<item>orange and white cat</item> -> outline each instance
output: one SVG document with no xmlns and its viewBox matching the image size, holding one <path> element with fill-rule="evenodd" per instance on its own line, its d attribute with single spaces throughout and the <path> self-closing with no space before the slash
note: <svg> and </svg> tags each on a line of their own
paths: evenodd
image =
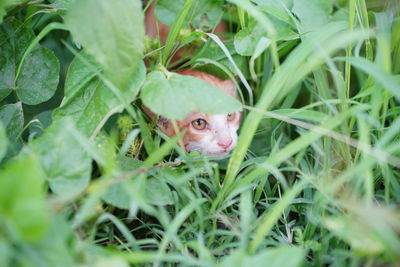
<svg viewBox="0 0 400 267">
<path fill-rule="evenodd" d="M 240 125 L 240 119 L 241 115 L 240 111 L 229 114 L 207 114 L 194 110 L 182 120 L 176 121 L 179 132 L 185 130 L 182 140 L 185 150 L 189 152 L 196 151 L 206 155 L 224 155 L 229 153 L 236 146 L 238 137 L 237 132 Z M 200 79 L 209 83 L 220 89 L 231 96 L 237 98 L 236 87 L 231 80 L 222 80 L 210 74 L 191 69 L 187 69 L 177 72 L 182 75 L 188 75 Z M 159 116 L 157 120 L 158 127 L 167 135 L 171 137 L 176 134 L 172 123 L 169 119 Z M 147 114 L 153 117 L 154 115 L 146 106 L 144 108 Z"/>
<path fill-rule="evenodd" d="M 206 155 L 223 155 L 227 154 L 236 146 L 238 137 L 237 133 L 240 123 L 241 112 L 237 112 L 230 114 L 206 114 L 195 110 L 182 120 L 177 120 L 177 126 L 179 131 L 186 130 L 182 140 L 185 150 L 189 152 L 196 151 Z M 222 80 L 210 74 L 191 69 L 187 69 L 176 72 L 182 75 L 188 75 L 202 80 L 222 90 L 232 97 L 237 98 L 236 85 L 230 80 Z M 157 37 L 155 11 L 154 1 L 146 14 L 145 22 L 146 26 L 146 34 L 153 38 Z M 164 133 L 170 137 L 174 136 L 176 133 L 171 121 L 161 116 L 157 118 L 157 125 Z M 167 25 L 158 22 L 158 34 L 163 44 L 168 34 L 169 28 Z M 221 33 L 224 29 L 223 22 L 217 26 L 216 33 Z M 155 114 L 146 107 L 143 108 L 149 116 L 153 118 Z M 182 56 L 181 53 L 177 53 L 177 57 Z"/>
</svg>

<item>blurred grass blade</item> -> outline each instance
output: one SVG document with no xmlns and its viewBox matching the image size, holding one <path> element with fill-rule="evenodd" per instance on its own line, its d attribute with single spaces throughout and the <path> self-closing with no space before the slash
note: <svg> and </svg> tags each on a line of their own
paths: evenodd
<svg viewBox="0 0 400 267">
<path fill-rule="evenodd" d="M 355 67 L 365 72 L 372 77 L 378 82 L 386 89 L 392 93 L 396 97 L 399 102 L 400 100 L 400 83 L 398 79 L 394 76 L 382 70 L 378 66 L 371 62 L 363 58 L 358 58 L 352 57 L 348 58 L 344 57 L 338 57 L 333 60 L 341 61 L 345 61 L 351 63 Z"/>
<path fill-rule="evenodd" d="M 315 68 L 322 64 L 324 59 L 332 53 L 347 44 L 357 40 L 366 38 L 368 35 L 364 33 L 354 34 L 349 34 L 343 31 L 345 25 L 341 23 L 332 23 L 328 24 L 306 41 L 302 43 L 291 53 L 278 71 L 276 72 L 265 86 L 259 101 L 255 107 L 264 110 L 269 110 L 274 102 L 275 104 L 279 95 L 279 99 L 288 94 L 293 87 L 310 72 Z M 235 178 L 248 147 L 263 116 L 256 112 L 251 112 L 242 125 L 242 129 L 238 143 L 234 150 L 228 166 L 228 170 L 223 189 L 224 193 L 228 191 Z M 216 204 L 223 199 L 221 195 Z M 315 47 L 319 48 L 315 51 Z"/>
<path fill-rule="evenodd" d="M 167 61 L 176 39 L 178 36 L 186 17 L 187 17 L 189 11 L 193 4 L 194 0 L 187 0 L 178 15 L 174 22 L 171 26 L 166 42 L 162 57 L 162 65 L 166 65 Z"/>
<path fill-rule="evenodd" d="M 255 235 L 249 245 L 249 252 L 254 253 L 260 245 L 262 241 L 265 237 L 270 231 L 279 218 L 292 201 L 304 188 L 307 185 L 308 181 L 303 179 L 286 192 L 281 199 L 278 200 L 270 211 L 265 211 L 262 216 L 263 218 L 260 224 L 255 231 Z"/>
</svg>

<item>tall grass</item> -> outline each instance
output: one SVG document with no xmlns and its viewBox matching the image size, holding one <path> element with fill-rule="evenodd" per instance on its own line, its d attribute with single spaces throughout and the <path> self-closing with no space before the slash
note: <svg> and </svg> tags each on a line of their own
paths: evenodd
<svg viewBox="0 0 400 267">
<path fill-rule="evenodd" d="M 243 119 L 236 148 L 229 157 L 218 161 L 211 157 L 186 153 L 178 146 L 180 135 L 170 139 L 154 127 L 154 123 L 144 120 L 138 100 L 129 106 L 117 87 L 102 74 L 97 73 L 98 79 L 118 95 L 121 107 L 126 107 L 124 113 L 113 116 L 90 136 L 86 136 L 68 122 L 64 128 L 94 161 L 90 184 L 83 190 L 70 195 L 59 195 L 48 192 L 45 200 L 55 218 L 64 222 L 59 224 L 60 233 L 72 228 L 73 232 L 65 249 L 69 253 L 52 261 L 61 265 L 69 263 L 93 265 L 125 266 L 132 264 L 210 266 L 214 265 L 255 266 L 299 266 L 303 265 L 326 266 L 368 266 L 397 265 L 400 261 L 400 138 L 400 64 L 400 11 L 398 2 L 357 0 L 334 1 L 334 9 L 329 14 L 330 22 L 312 30 L 304 30 L 300 15 L 287 6 L 292 1 L 278 1 L 283 7 L 277 11 L 271 7 L 271 11 L 289 18 L 297 36 L 280 39 L 274 15 L 262 11 L 257 1 L 231 0 L 224 8 L 230 10 L 232 34 L 249 26 L 251 20 L 262 25 L 264 36 L 270 38 L 271 44 L 254 62 L 256 81 L 251 80 L 244 86 Z M 23 242 L 8 232 L 7 226 L 0 228 L 0 248 L 7 247 L 11 266 L 50 266 L 43 255 L 50 257 L 60 252 L 42 252 L 35 243 Z M 176 45 L 179 33 L 195 1 L 186 1 L 171 27 L 165 46 L 161 48 L 159 57 L 149 59 L 166 67 Z M 52 29 L 66 30 L 64 24 L 48 24 L 31 44 L 30 50 Z M 226 67 L 215 60 L 214 66 L 220 66 L 232 76 L 247 77 L 239 67 Z M 71 42 L 51 37 L 65 45 L 65 51 L 86 60 Z M 206 46 L 213 46 L 216 37 L 205 40 L 207 34 L 195 33 L 190 36 L 207 42 Z M 191 60 L 198 63 L 214 61 L 199 53 Z M 2 234 L 13 240 L 14 247 L 3 246 Z M 21 155 L 29 154 L 33 141 L 27 140 Z M 322 1 L 295 1 L 297 4 L 322 5 Z M 34 261 L 26 263 L 17 256 L 30 254 Z M 215 48 L 230 52 L 221 41 L 217 40 Z M 254 91 L 254 106 L 250 101 L 246 86 Z M 98 70 L 87 60 L 88 69 Z M 117 123 L 125 118 L 125 127 Z M 345 20 L 334 19 L 335 14 Z"/>
</svg>

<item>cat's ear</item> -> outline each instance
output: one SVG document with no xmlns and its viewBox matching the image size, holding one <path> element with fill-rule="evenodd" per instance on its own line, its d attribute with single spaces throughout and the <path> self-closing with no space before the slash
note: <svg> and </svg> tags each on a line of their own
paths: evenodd
<svg viewBox="0 0 400 267">
<path fill-rule="evenodd" d="M 231 96 L 235 98 L 237 98 L 237 89 L 235 83 L 234 83 L 230 80 L 225 80 L 222 82 L 222 86 L 225 92 Z"/>
<path fill-rule="evenodd" d="M 170 120 L 161 116 L 158 116 L 157 121 L 157 125 L 167 136 L 171 137 L 171 136 L 175 135 L 175 130 L 174 132 L 173 126 Z M 143 105 L 142 106 L 142 107 L 146 114 L 152 119 L 153 119 L 158 115 L 156 115 L 147 107 Z"/>
</svg>

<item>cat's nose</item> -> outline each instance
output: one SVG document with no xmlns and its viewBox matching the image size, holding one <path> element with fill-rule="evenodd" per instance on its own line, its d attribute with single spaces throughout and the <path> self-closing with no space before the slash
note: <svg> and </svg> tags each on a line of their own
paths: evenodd
<svg viewBox="0 0 400 267">
<path fill-rule="evenodd" d="M 217 144 L 221 147 L 225 149 L 227 149 L 232 143 L 232 139 L 230 138 L 226 139 L 219 140 Z"/>
</svg>

